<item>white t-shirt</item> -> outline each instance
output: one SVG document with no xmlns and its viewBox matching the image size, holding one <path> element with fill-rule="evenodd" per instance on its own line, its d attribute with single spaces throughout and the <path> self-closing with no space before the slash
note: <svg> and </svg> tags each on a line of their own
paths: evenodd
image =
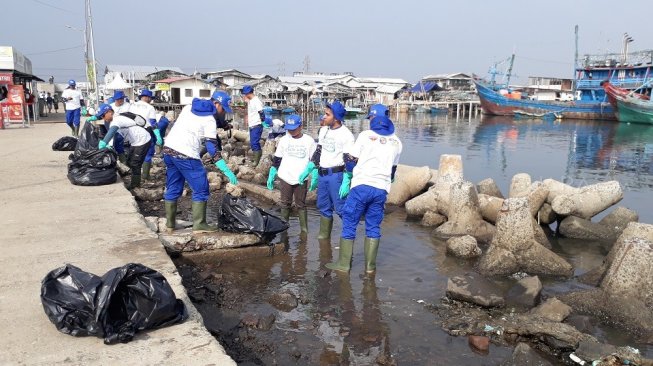
<svg viewBox="0 0 653 366">
<path fill-rule="evenodd" d="M 83 98 L 81 91 L 76 89 L 72 89 L 68 88 L 62 92 L 62 97 L 65 102 L 65 110 L 73 110 L 81 108 L 81 102 L 80 102 Z M 72 98 L 72 100 L 67 101 L 67 98 Z"/>
<path fill-rule="evenodd" d="M 319 166 L 322 168 L 330 168 L 344 165 L 343 156 L 343 152 L 350 150 L 351 146 L 353 146 L 355 141 L 353 134 L 351 132 L 346 126 L 343 125 L 336 129 L 331 129 L 327 126 L 321 127 L 318 133 L 318 144 L 322 146 L 320 157 Z"/>
<path fill-rule="evenodd" d="M 166 137 L 165 142 L 166 146 L 191 158 L 200 159 L 200 154 L 202 147 L 202 140 L 206 138 L 215 139 L 217 134 L 216 123 L 213 116 L 196 116 L 191 111 L 191 106 L 187 105 L 182 110 L 175 123 Z"/>
<path fill-rule="evenodd" d="M 261 120 L 258 112 L 263 110 L 263 104 L 259 98 L 256 96 L 248 102 L 247 112 L 248 110 L 248 124 L 250 128 L 261 124 Z"/>
<path fill-rule="evenodd" d="M 316 149 L 317 145 L 312 137 L 306 134 L 299 138 L 294 138 L 288 133 L 280 138 L 274 156 L 282 158 L 278 171 L 278 177 L 291 185 L 295 185 L 299 183 L 298 179 L 299 175 L 303 172 Z"/>
<path fill-rule="evenodd" d="M 371 130 L 367 130 L 360 133 L 353 147 L 347 152 L 353 156 L 358 158 L 358 162 L 353 171 L 353 176 L 351 184 L 351 188 L 360 185 L 367 185 L 390 192 L 392 167 L 398 164 L 400 155 L 402 151 L 402 144 L 398 137 L 394 134 L 387 136 L 382 136 Z"/>
<path fill-rule="evenodd" d="M 126 102 L 122 102 L 124 103 L 120 106 L 117 106 L 115 102 L 111 104 L 112 109 L 114 110 L 114 114 L 118 114 L 131 111 L 130 110 L 131 104 Z"/>
<path fill-rule="evenodd" d="M 116 126 L 119 127 L 118 133 L 119 133 L 123 136 L 124 140 L 129 142 L 131 146 L 141 146 L 145 144 L 152 139 L 148 131 L 144 128 L 137 125 L 134 120 L 124 116 L 115 115 L 110 125 L 110 127 Z"/>
<path fill-rule="evenodd" d="M 148 103 L 140 100 L 130 106 L 129 111 L 130 112 L 137 114 L 143 117 L 147 122 L 147 126 L 149 126 L 151 120 L 156 120 L 156 111 L 154 107 Z"/>
</svg>

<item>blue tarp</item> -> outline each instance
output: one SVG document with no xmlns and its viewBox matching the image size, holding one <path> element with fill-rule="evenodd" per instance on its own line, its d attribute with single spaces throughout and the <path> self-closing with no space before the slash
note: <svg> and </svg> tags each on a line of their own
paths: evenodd
<svg viewBox="0 0 653 366">
<path fill-rule="evenodd" d="M 412 92 L 417 93 L 435 91 L 442 89 L 437 85 L 437 83 L 432 81 L 424 82 L 421 81 L 409 90 Z"/>
</svg>

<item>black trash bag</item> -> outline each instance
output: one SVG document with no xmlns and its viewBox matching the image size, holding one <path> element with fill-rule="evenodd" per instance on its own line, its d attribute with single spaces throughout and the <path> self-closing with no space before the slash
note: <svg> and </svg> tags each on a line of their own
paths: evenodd
<svg viewBox="0 0 653 366">
<path fill-rule="evenodd" d="M 244 233 L 251 233 L 256 235 L 267 241 L 273 239 L 275 235 L 288 229 L 289 224 L 280 218 L 269 213 L 255 206 L 246 198 L 239 198 L 227 193 L 223 198 L 220 209 L 219 222 L 220 229 L 231 232 Z"/>
<path fill-rule="evenodd" d="M 92 151 L 98 150 L 98 145 L 101 138 L 100 135 L 103 135 L 103 131 L 105 130 L 104 126 L 96 126 L 92 123 L 84 123 L 83 127 L 79 135 L 77 145 L 75 149 L 74 156 L 75 158 L 79 158 L 85 153 Z"/>
<path fill-rule="evenodd" d="M 182 301 L 177 299 L 174 292 L 162 274 L 141 264 L 130 263 L 122 267 L 109 270 L 102 278 L 102 285 L 97 297 L 96 319 L 104 331 L 104 344 L 111 344 L 119 342 L 125 343 L 132 340 L 136 332 L 144 330 L 168 326 L 183 321 L 188 318 L 188 314 Z"/>
<path fill-rule="evenodd" d="M 70 136 L 64 136 L 58 140 L 53 143 L 52 148 L 53 151 L 74 151 L 76 147 L 77 143 L 77 138 Z"/>
<path fill-rule="evenodd" d="M 95 304 L 96 296 L 102 283 L 100 277 L 83 271 L 75 266 L 69 264 L 49 272 L 41 283 L 41 300 L 45 313 L 60 332 L 74 336 L 82 336 L 103 334 L 95 319 Z"/>
<path fill-rule="evenodd" d="M 117 182 L 117 154 L 111 149 L 98 150 L 99 136 L 104 132 L 104 126 L 95 126 L 90 123 L 85 123 L 79 138 L 74 153 L 70 156 L 71 161 L 68 166 L 68 178 L 72 184 L 84 186 L 94 186 L 111 184 Z"/>
</svg>

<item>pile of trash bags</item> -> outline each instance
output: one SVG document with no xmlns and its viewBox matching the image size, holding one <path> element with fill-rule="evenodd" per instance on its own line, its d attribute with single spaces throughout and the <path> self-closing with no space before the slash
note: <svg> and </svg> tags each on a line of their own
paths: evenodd
<svg viewBox="0 0 653 366">
<path fill-rule="evenodd" d="M 219 214 L 219 228 L 225 231 L 241 233 L 249 233 L 254 234 L 266 241 L 272 240 L 275 235 L 288 229 L 289 227 L 288 223 L 280 218 L 269 213 L 255 206 L 246 198 L 242 198 L 236 197 L 230 194 L 226 194 L 223 198 Z"/>
<path fill-rule="evenodd" d="M 85 123 L 78 140 L 74 152 L 70 157 L 71 162 L 68 165 L 68 178 L 72 184 L 84 186 L 94 186 L 111 184 L 116 182 L 117 178 L 117 154 L 111 149 L 98 149 L 98 144 L 100 140 L 100 127 L 95 126 L 91 123 Z"/>
<path fill-rule="evenodd" d="M 177 299 L 172 289 L 162 274 L 141 264 L 131 263 L 111 270 L 101 277 L 84 271 L 77 267 L 69 264 L 51 271 L 42 281 L 41 290 L 41 301 L 46 314 L 60 332 L 74 336 L 91 336 L 104 337 L 104 344 L 126 343 L 132 340 L 135 334 L 140 331 L 168 326 L 184 321 L 189 317 L 186 308 L 181 300 Z"/>
<path fill-rule="evenodd" d="M 52 148 L 53 151 L 74 151 L 76 147 L 77 143 L 77 138 L 70 136 L 64 136 L 53 143 Z"/>
</svg>

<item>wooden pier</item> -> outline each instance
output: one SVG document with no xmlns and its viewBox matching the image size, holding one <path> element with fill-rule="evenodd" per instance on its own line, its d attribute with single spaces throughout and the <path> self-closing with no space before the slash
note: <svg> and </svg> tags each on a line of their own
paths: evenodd
<svg viewBox="0 0 653 366">
<path fill-rule="evenodd" d="M 430 113 L 431 107 L 446 109 L 448 110 L 448 114 L 457 116 L 456 118 L 467 116 L 471 116 L 473 117 L 478 116 L 481 112 L 481 108 L 480 101 L 476 100 L 469 100 L 459 101 L 454 100 L 450 101 L 439 101 L 435 102 L 431 101 L 400 101 L 391 106 L 391 111 L 394 113 L 414 113 L 417 109 L 421 108 L 425 109 L 424 113 Z"/>
</svg>

